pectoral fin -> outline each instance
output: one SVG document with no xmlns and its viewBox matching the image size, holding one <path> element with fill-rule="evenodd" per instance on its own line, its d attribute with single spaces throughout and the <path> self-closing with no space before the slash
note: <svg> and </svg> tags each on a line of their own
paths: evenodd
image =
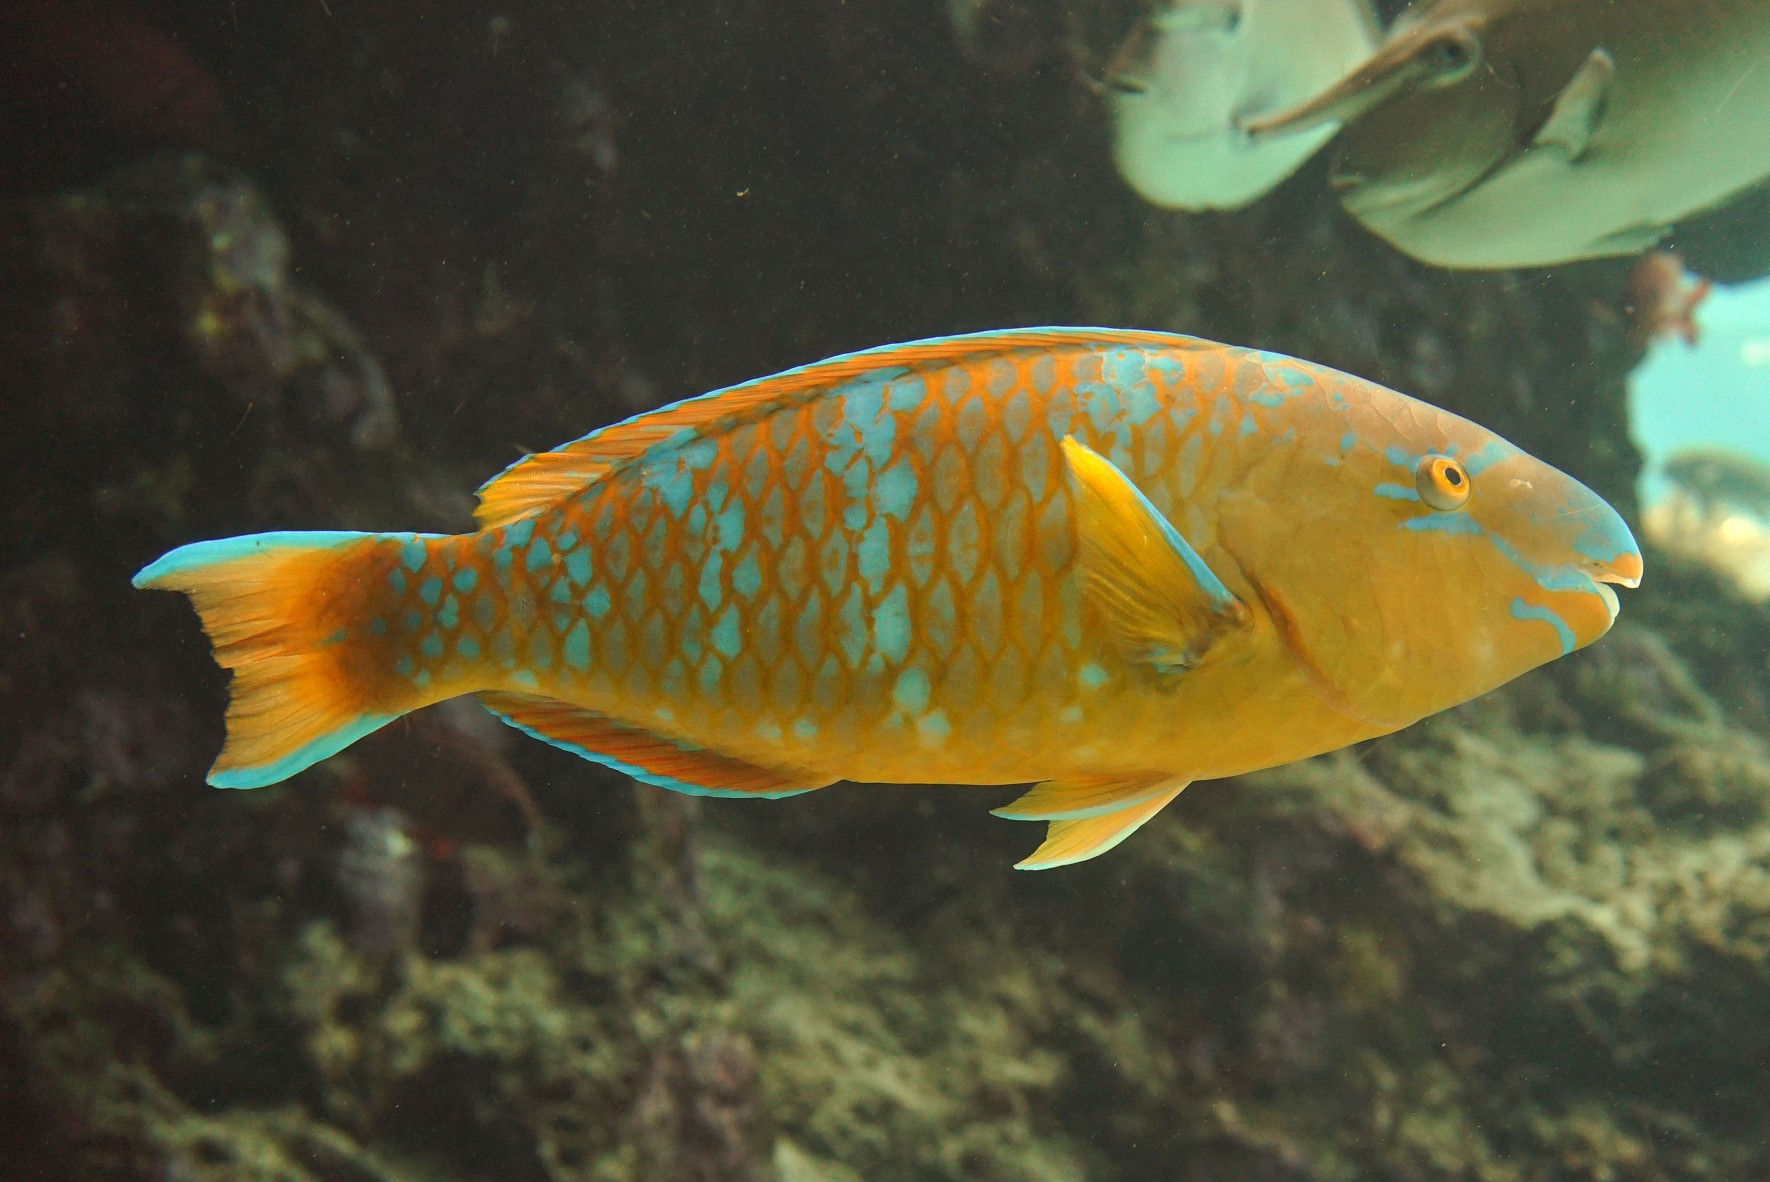
<svg viewBox="0 0 1770 1182">
<path fill-rule="evenodd" d="M 1115 465 L 1069 436 L 1061 444 L 1072 485 L 1079 564 L 1087 597 L 1127 660 L 1149 665 L 1164 674 L 1198 667 L 1223 640 L 1247 627 L 1251 615 L 1175 528 Z"/>
<path fill-rule="evenodd" d="M 1613 58 L 1604 48 L 1596 48 L 1590 54 L 1555 100 L 1547 118 L 1533 138 L 1533 146 L 1539 148 L 1553 147 L 1566 153 L 1571 162 L 1583 158 L 1608 108 L 1609 97 L 1616 77 L 1616 66 Z"/>
<path fill-rule="evenodd" d="M 1159 791 L 1138 803 L 1104 814 L 1075 819 L 1053 821 L 1048 828 L 1046 839 L 1031 856 L 1015 865 L 1018 870 L 1043 870 L 1071 864 L 1095 857 L 1115 847 L 1162 809 L 1185 788 L 1186 780 L 1168 780 Z"/>
</svg>

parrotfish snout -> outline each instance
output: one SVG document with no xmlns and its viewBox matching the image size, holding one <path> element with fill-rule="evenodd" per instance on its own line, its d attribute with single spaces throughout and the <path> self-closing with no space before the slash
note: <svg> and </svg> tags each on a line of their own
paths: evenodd
<svg viewBox="0 0 1770 1182">
<path fill-rule="evenodd" d="M 1492 471 L 1495 505 L 1485 512 L 1477 506 L 1476 520 L 1492 519 L 1496 546 L 1511 568 L 1502 567 L 1519 601 L 1513 614 L 1527 613 L 1551 625 L 1564 653 L 1586 646 L 1605 634 L 1620 611 L 1613 585 L 1638 587 L 1644 569 L 1639 547 L 1627 525 L 1614 508 L 1577 480 L 1520 453 L 1516 459 Z"/>
</svg>

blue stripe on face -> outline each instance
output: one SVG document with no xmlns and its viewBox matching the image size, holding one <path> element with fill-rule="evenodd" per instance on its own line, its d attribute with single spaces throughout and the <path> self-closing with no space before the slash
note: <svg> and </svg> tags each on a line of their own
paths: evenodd
<svg viewBox="0 0 1770 1182">
<path fill-rule="evenodd" d="M 1471 478 L 1478 477 L 1481 473 L 1495 464 L 1519 454 L 1518 449 L 1502 440 L 1493 439 L 1467 457 L 1463 462 L 1464 469 Z"/>
<path fill-rule="evenodd" d="M 1401 523 L 1402 528 L 1422 532 L 1426 531 L 1477 536 L 1481 536 L 1484 532 L 1480 524 L 1466 513 L 1456 512 L 1444 512 L 1410 518 Z"/>
<path fill-rule="evenodd" d="M 1505 558 L 1530 576 L 1540 586 L 1546 590 L 1558 592 L 1581 591 L 1596 595 L 1600 594 L 1596 580 L 1584 571 L 1567 567 L 1556 567 L 1533 562 L 1503 538 L 1494 535 L 1492 542 Z"/>
<path fill-rule="evenodd" d="M 1521 598 L 1514 598 L 1511 604 L 1511 614 L 1516 620 L 1539 620 L 1550 624 L 1555 630 L 1561 642 L 1563 657 L 1573 651 L 1576 645 L 1576 637 L 1569 625 L 1557 614 L 1547 607 L 1532 604 Z"/>
</svg>

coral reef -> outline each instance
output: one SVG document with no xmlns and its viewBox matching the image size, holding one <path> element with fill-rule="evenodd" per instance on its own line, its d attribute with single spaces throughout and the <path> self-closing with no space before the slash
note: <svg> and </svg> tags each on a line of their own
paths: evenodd
<svg viewBox="0 0 1770 1182">
<path fill-rule="evenodd" d="M 1102 116 L 1048 37 L 1112 38 L 1112 5 L 968 4 L 1000 52 L 987 72 L 961 56 L 937 7 L 712 0 L 661 8 L 437 5 L 425 16 L 312 5 L 221 22 L 118 0 L 121 12 L 160 27 L 223 90 L 236 132 L 229 157 L 120 155 L 87 187 L 12 194 L 0 212 L 0 355 L 15 389 L 3 455 L 16 479 L 0 546 L 0 942 L 0 1158 L 20 1181 L 558 1182 L 1146 1179 L 1290 1182 L 1730 1182 L 1770 1171 L 1770 1019 L 1770 618 L 1702 569 L 1650 555 L 1648 581 L 1603 644 L 1395 737 L 1237 782 L 1199 784 L 1111 857 L 1048 875 L 1010 874 L 1027 834 L 984 813 L 1009 792 L 845 786 L 771 805 L 670 797 L 495 728 L 476 708 L 427 710 L 285 785 L 239 794 L 201 786 L 218 739 L 224 687 L 181 603 L 128 590 L 128 573 L 174 541 L 272 527 L 460 528 L 474 484 L 513 456 L 656 402 L 853 346 L 995 324 L 1103 320 L 1177 329 L 1305 353 L 1470 412 L 1628 503 L 1626 263 L 1527 274 L 1443 275 L 1399 257 L 1338 215 L 1312 168 L 1242 214 L 1192 218 L 1145 209 L 1112 173 Z"/>
</svg>

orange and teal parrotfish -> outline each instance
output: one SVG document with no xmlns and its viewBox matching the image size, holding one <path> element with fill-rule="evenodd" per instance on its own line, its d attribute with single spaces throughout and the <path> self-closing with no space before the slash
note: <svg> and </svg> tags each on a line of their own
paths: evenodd
<svg viewBox="0 0 1770 1182">
<path fill-rule="evenodd" d="M 1362 379 L 1288 357 L 1151 331 L 1037 328 L 936 339 L 853 353 L 667 406 L 518 462 L 480 490 L 477 533 L 269 533 L 184 545 L 139 572 L 135 585 L 187 592 L 232 680 L 226 742 L 208 781 L 237 788 L 277 783 L 415 708 L 471 692 L 511 726 L 654 785 L 705 796 L 780 797 L 848 781 L 1034 786 L 998 815 L 1050 823 L 1026 869 L 1078 862 L 1115 846 L 1193 781 L 1268 768 L 1394 731 L 1598 639 L 1618 612 L 1611 584 L 1638 585 L 1641 554 L 1620 515 L 1586 487 L 1472 422 Z"/>
</svg>

